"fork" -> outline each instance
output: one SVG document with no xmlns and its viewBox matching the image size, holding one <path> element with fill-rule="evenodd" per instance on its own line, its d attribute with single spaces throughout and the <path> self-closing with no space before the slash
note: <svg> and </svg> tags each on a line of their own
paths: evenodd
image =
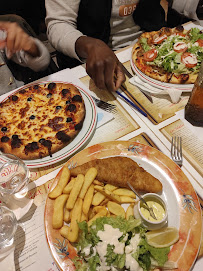
<svg viewBox="0 0 203 271">
<path fill-rule="evenodd" d="M 115 113 L 117 112 L 116 105 L 113 105 L 109 103 L 102 100 L 98 99 L 93 96 L 91 96 L 93 99 L 97 107 L 98 107 L 106 111 L 111 113 Z"/>
<path fill-rule="evenodd" d="M 183 162 L 182 149 L 182 138 L 177 136 L 176 138 L 176 136 L 172 136 L 171 151 L 171 155 L 172 159 L 175 163 L 181 167 Z"/>
</svg>

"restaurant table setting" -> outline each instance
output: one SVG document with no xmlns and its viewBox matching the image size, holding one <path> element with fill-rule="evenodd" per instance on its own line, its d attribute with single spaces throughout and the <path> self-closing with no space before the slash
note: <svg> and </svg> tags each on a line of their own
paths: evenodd
<svg viewBox="0 0 203 271">
<path fill-rule="evenodd" d="M 200 204 L 203 198 L 203 185 L 202 181 L 203 171 L 203 128 L 194 126 L 185 119 L 185 108 L 192 90 L 191 86 L 189 87 L 171 88 L 171 86 L 161 84 L 157 86 L 154 81 L 139 74 L 133 66 L 131 60 L 132 46 L 116 52 L 117 56 L 131 75 L 126 74 L 126 81 L 118 93 L 111 93 L 107 91 L 97 89 L 93 82 L 86 73 L 84 64 L 72 69 L 66 69 L 41 79 L 36 82 L 68 82 L 78 87 L 86 105 L 86 117 L 81 132 L 68 146 L 53 154 L 53 157 L 45 157 L 41 159 L 23 161 L 27 170 L 25 185 L 26 191 L 21 193 L 21 197 L 2 200 L 0 208 L 6 206 L 6 210 L 13 218 L 15 230 L 15 235 L 10 238 L 4 251 L 0 249 L 0 270 L 44 270 L 48 271 L 63 270 L 73 270 L 65 268 L 64 258 L 68 258 L 69 252 L 65 242 L 59 237 L 54 235 L 50 226 L 52 207 L 51 202 L 47 197 L 49 190 L 55 185 L 64 165 L 70 168 L 96 158 L 103 158 L 111 156 L 128 156 L 140 164 L 145 170 L 162 179 L 164 187 L 163 196 L 170 206 L 168 212 L 170 226 L 178 226 L 185 246 L 176 247 L 178 252 L 172 252 L 172 257 L 184 265 L 184 269 L 179 268 L 173 270 L 185 270 L 201 271 L 203 266 L 203 246 L 201 240 L 201 234 L 202 220 Z M 171 159 L 171 144 L 173 136 L 181 136 L 183 160 L 181 169 Z M 113 106 L 115 110 L 110 112 L 102 109 L 94 102 L 95 98 L 103 101 Z M 8 96 L 19 90 L 15 90 L 0 97 L 0 101 L 4 101 Z M 186 24 L 188 30 L 193 24 Z M 0 194 L 5 192 L 0 189 Z M 2 212 L 0 209 L 0 221 Z"/>
</svg>

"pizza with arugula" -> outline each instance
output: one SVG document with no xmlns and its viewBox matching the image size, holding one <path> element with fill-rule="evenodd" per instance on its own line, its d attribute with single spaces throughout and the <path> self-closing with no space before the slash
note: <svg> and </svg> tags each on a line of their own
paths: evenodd
<svg viewBox="0 0 203 271">
<path fill-rule="evenodd" d="M 132 63 L 141 71 L 146 75 L 152 78 L 166 83 L 181 84 L 190 84 L 194 83 L 197 77 L 203 57 L 203 32 L 197 28 L 192 28 L 189 30 L 185 30 L 182 26 L 171 28 L 164 27 L 158 31 L 146 32 L 141 35 L 136 43 L 134 44 L 132 52 Z"/>
</svg>

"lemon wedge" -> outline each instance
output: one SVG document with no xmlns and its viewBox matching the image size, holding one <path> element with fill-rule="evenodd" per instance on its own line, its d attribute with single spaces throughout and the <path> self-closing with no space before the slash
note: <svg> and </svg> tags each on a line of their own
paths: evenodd
<svg viewBox="0 0 203 271">
<path fill-rule="evenodd" d="M 177 242 L 179 239 L 179 233 L 177 228 L 173 227 L 166 227 L 166 228 L 150 231 L 146 233 L 146 237 L 148 244 L 156 248 L 162 248 L 170 246 Z"/>
</svg>

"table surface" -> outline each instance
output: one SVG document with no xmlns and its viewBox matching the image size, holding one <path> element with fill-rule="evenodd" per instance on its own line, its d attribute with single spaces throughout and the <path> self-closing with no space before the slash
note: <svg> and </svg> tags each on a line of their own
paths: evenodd
<svg viewBox="0 0 203 271">
<path fill-rule="evenodd" d="M 124 134 L 120 133 L 118 138 L 112 133 L 113 138 L 108 138 L 109 141 L 118 139 L 123 140 L 137 139 L 142 140 L 140 135 L 147 134 L 155 145 L 165 154 L 170 157 L 170 141 L 160 132 L 162 128 L 180 119 L 187 122 L 184 118 L 184 109 L 178 110 L 174 116 L 156 125 L 152 124 L 152 122 L 128 105 L 120 98 L 116 96 L 116 100 L 112 100 L 118 106 L 120 115 L 117 121 L 122 127 L 122 123 L 128 122 L 131 129 L 126 129 Z M 42 79 L 47 80 L 57 81 L 63 80 L 67 81 L 67 74 L 71 74 L 71 77 L 80 78 L 81 82 L 88 88 L 95 91 L 96 95 L 98 93 L 96 88 L 93 83 L 87 75 L 85 71 L 84 65 L 75 68 L 70 71 L 69 69 L 61 71 Z M 42 168 L 39 170 L 32 170 L 32 177 L 35 184 L 39 186 L 54 178 L 54 177 L 64 163 L 64 161 L 62 161 L 58 164 L 48 168 Z M 184 158 L 182 170 L 188 178 L 199 195 L 203 196 L 202 175 Z M 116 53 L 118 57 L 129 69 L 130 46 Z M 200 271 L 203 267 L 203 258 L 200 258 L 195 264 L 192 270 L 195 271 Z M 203 138 L 203 128 L 191 127 L 189 123 L 186 126 L 191 128 L 194 133 L 198 134 L 200 138 Z M 96 132 L 92 140 L 92 144 L 97 143 L 100 139 Z M 109 122 L 97 129 L 107 129 Z M 36 210 L 42 208 L 38 201 L 36 205 Z M 115 124 L 117 116 L 114 116 L 114 120 L 109 121 Z M 39 201 L 41 202 L 45 200 L 47 193 L 46 190 L 45 197 Z M 52 270 L 55 270 L 53 260 L 52 261 Z M 15 270 L 19 270 L 19 262 Z M 33 266 L 33 270 L 37 270 L 36 267 L 38 265 Z M 42 270 L 49 270 L 47 266 Z M 24 270 L 31 270 L 28 266 Z M 109 101 L 109 96 L 105 98 Z M 0 269 L 3 270 L 0 263 Z M 128 71 L 132 73 L 132 69 Z M 23 224 L 27 221 L 23 220 Z M 49 256 L 50 262 L 52 258 Z"/>
</svg>

